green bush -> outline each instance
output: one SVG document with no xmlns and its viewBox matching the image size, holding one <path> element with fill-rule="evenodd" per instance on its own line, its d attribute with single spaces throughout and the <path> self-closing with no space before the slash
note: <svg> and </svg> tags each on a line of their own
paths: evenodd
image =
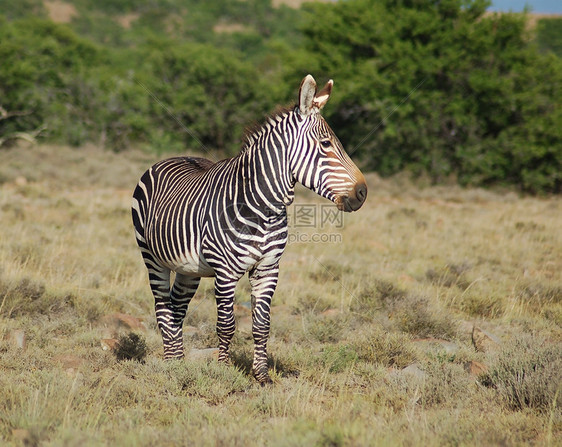
<svg viewBox="0 0 562 447">
<path fill-rule="evenodd" d="M 182 148 L 233 153 L 239 150 L 245 126 L 268 110 L 267 88 L 251 65 L 243 62 L 239 54 L 201 44 L 179 45 L 172 41 L 159 39 L 137 49 L 108 51 L 80 38 L 67 27 L 43 19 L 29 18 L 12 22 L 4 21 L 0 31 L 0 95 L 3 109 L 15 116 L 0 120 L 0 137 L 45 126 L 48 139 L 78 146 L 88 141 L 99 142 L 114 149 L 122 149 L 139 142 L 147 144 L 160 152 Z"/>
<path fill-rule="evenodd" d="M 428 173 L 436 183 L 454 175 L 463 184 L 513 184 L 532 192 L 562 192 L 562 62 L 557 57 L 540 55 L 529 41 L 526 30 L 526 16 L 521 14 L 497 14 L 485 16 L 487 2 L 483 0 L 464 1 L 460 0 L 404 2 L 353 0 L 343 3 L 306 5 L 308 19 L 304 25 L 305 51 L 294 57 L 293 68 L 287 71 L 290 77 L 307 69 L 336 80 L 337 92 L 327 114 L 349 151 L 362 159 L 366 167 L 388 176 L 406 168 L 417 173 Z"/>
<path fill-rule="evenodd" d="M 313 339 L 322 343 L 335 343 L 340 341 L 349 326 L 349 322 L 345 316 L 339 315 L 333 317 L 309 315 L 305 320 L 307 325 L 307 335 L 311 336 Z"/>
<path fill-rule="evenodd" d="M 164 46 L 146 48 L 145 62 L 137 77 L 146 87 L 144 95 L 151 98 L 149 109 L 153 127 L 177 136 L 185 146 L 201 150 L 222 150 L 232 154 L 238 152 L 245 127 L 254 120 L 264 114 L 267 101 L 265 97 L 267 90 L 256 71 L 248 64 L 243 63 L 240 56 L 231 52 L 214 48 L 209 45 L 178 45 L 170 43 Z"/>
<path fill-rule="evenodd" d="M 441 363 L 443 364 L 430 363 L 425 366 L 424 370 L 426 377 L 422 386 L 422 401 L 424 406 L 428 407 L 437 406 L 449 401 L 455 402 L 459 400 L 459 396 L 466 400 L 474 393 L 475 389 L 471 387 L 472 383 L 470 378 L 465 372 L 462 366 L 452 363 Z"/>
<path fill-rule="evenodd" d="M 407 292 L 396 286 L 391 282 L 378 279 L 369 281 L 365 281 L 364 285 L 360 291 L 354 296 L 350 306 L 350 310 L 359 316 L 363 316 L 368 318 L 374 316 L 385 307 L 391 307 L 394 302 L 402 300 L 407 297 Z"/>
<path fill-rule="evenodd" d="M 0 120 L 0 136 L 5 136 L 13 132 L 30 130 L 45 126 L 51 137 L 60 140 L 66 129 L 77 127 L 74 133 L 80 133 L 80 128 L 88 127 L 88 123 L 79 119 L 83 114 L 85 104 L 80 103 L 82 98 L 72 89 L 72 84 L 85 75 L 88 69 L 100 62 L 102 54 L 98 48 L 75 34 L 66 27 L 57 25 L 47 20 L 32 18 L 15 21 L 11 23 L 0 17 L 0 91 L 1 105 L 11 117 Z"/>
</svg>

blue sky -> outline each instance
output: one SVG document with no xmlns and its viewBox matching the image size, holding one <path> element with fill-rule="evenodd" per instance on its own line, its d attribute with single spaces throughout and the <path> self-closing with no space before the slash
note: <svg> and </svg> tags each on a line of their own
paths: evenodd
<svg viewBox="0 0 562 447">
<path fill-rule="evenodd" d="M 526 4 L 531 7 L 532 12 L 541 13 L 558 13 L 562 14 L 562 0 L 492 0 L 492 6 L 488 9 L 502 11 L 522 11 Z"/>
</svg>

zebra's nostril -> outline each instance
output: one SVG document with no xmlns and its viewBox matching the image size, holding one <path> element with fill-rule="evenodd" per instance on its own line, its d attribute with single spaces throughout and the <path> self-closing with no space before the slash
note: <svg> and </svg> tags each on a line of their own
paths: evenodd
<svg viewBox="0 0 562 447">
<path fill-rule="evenodd" d="M 355 186 L 355 194 L 357 199 L 362 203 L 364 202 L 367 196 L 367 188 L 366 184 L 362 183 L 359 184 Z"/>
</svg>

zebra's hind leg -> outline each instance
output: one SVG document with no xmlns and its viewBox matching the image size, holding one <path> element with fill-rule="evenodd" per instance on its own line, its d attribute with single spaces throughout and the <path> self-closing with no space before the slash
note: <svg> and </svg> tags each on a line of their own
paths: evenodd
<svg viewBox="0 0 562 447">
<path fill-rule="evenodd" d="M 267 357 L 267 344 L 270 328 L 270 310 L 272 297 L 277 285 L 278 276 L 279 270 L 278 265 L 270 266 L 265 270 L 260 270 L 256 268 L 250 271 L 249 278 L 252 289 L 251 295 L 252 303 L 252 330 L 254 341 L 254 354 L 252 372 L 257 381 L 264 385 L 272 382 L 268 374 Z"/>
<path fill-rule="evenodd" d="M 233 310 L 234 300 L 234 295 L 237 279 L 227 278 L 217 276 L 215 280 L 215 295 L 217 306 L 217 324 L 216 328 L 219 341 L 219 354 L 218 358 L 219 362 L 230 363 L 229 350 L 231 341 L 235 331 L 235 322 Z"/>
<path fill-rule="evenodd" d="M 192 277 L 180 274 L 176 274 L 174 282 L 170 292 L 170 297 L 174 329 L 173 340 L 170 340 L 169 347 L 170 353 L 175 355 L 171 355 L 170 358 L 183 357 L 183 324 L 187 311 L 190 302 L 196 292 L 200 282 L 200 277 Z M 166 341 L 164 341 L 165 349 L 166 354 Z"/>
<path fill-rule="evenodd" d="M 171 299 L 170 282 L 170 269 L 151 262 L 145 261 L 149 272 L 149 279 L 150 285 L 155 301 L 155 308 L 157 324 L 163 340 L 164 348 L 164 358 L 167 359 L 179 358 L 183 357 L 183 344 L 181 326 L 178 327 L 174 314 L 174 310 Z"/>
</svg>

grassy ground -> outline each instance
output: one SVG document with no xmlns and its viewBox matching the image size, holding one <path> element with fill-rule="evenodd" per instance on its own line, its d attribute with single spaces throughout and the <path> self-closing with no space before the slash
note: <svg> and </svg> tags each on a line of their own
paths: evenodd
<svg viewBox="0 0 562 447">
<path fill-rule="evenodd" d="M 136 151 L 117 155 L 92 148 L 73 149 L 43 146 L 0 151 L 0 445 L 224 445 L 321 446 L 362 445 L 561 445 L 562 319 L 562 204 L 560 198 L 521 198 L 514 194 L 445 187 L 421 187 L 399 177 L 387 181 L 368 175 L 369 197 L 362 210 L 336 222 L 307 226 L 292 207 L 295 224 L 291 230 L 295 240 L 286 250 L 272 312 L 271 359 L 273 386 L 262 388 L 249 375 L 252 344 L 248 323 L 248 282 L 242 281 L 237 292 L 238 331 L 232 348 L 236 367 L 223 366 L 195 351 L 183 362 L 164 362 L 145 271 L 134 240 L 129 214 L 130 196 L 139 176 L 156 158 Z M 193 301 L 187 318 L 186 350 L 215 347 L 212 282 L 205 279 Z M 132 323 L 147 345 L 146 361 L 119 361 L 104 340 L 129 331 L 108 318 L 117 312 L 137 318 Z M 298 206 L 311 205 L 318 220 L 327 202 L 302 189 L 298 196 Z M 312 242 L 316 233 L 333 235 L 328 242 Z"/>
</svg>

